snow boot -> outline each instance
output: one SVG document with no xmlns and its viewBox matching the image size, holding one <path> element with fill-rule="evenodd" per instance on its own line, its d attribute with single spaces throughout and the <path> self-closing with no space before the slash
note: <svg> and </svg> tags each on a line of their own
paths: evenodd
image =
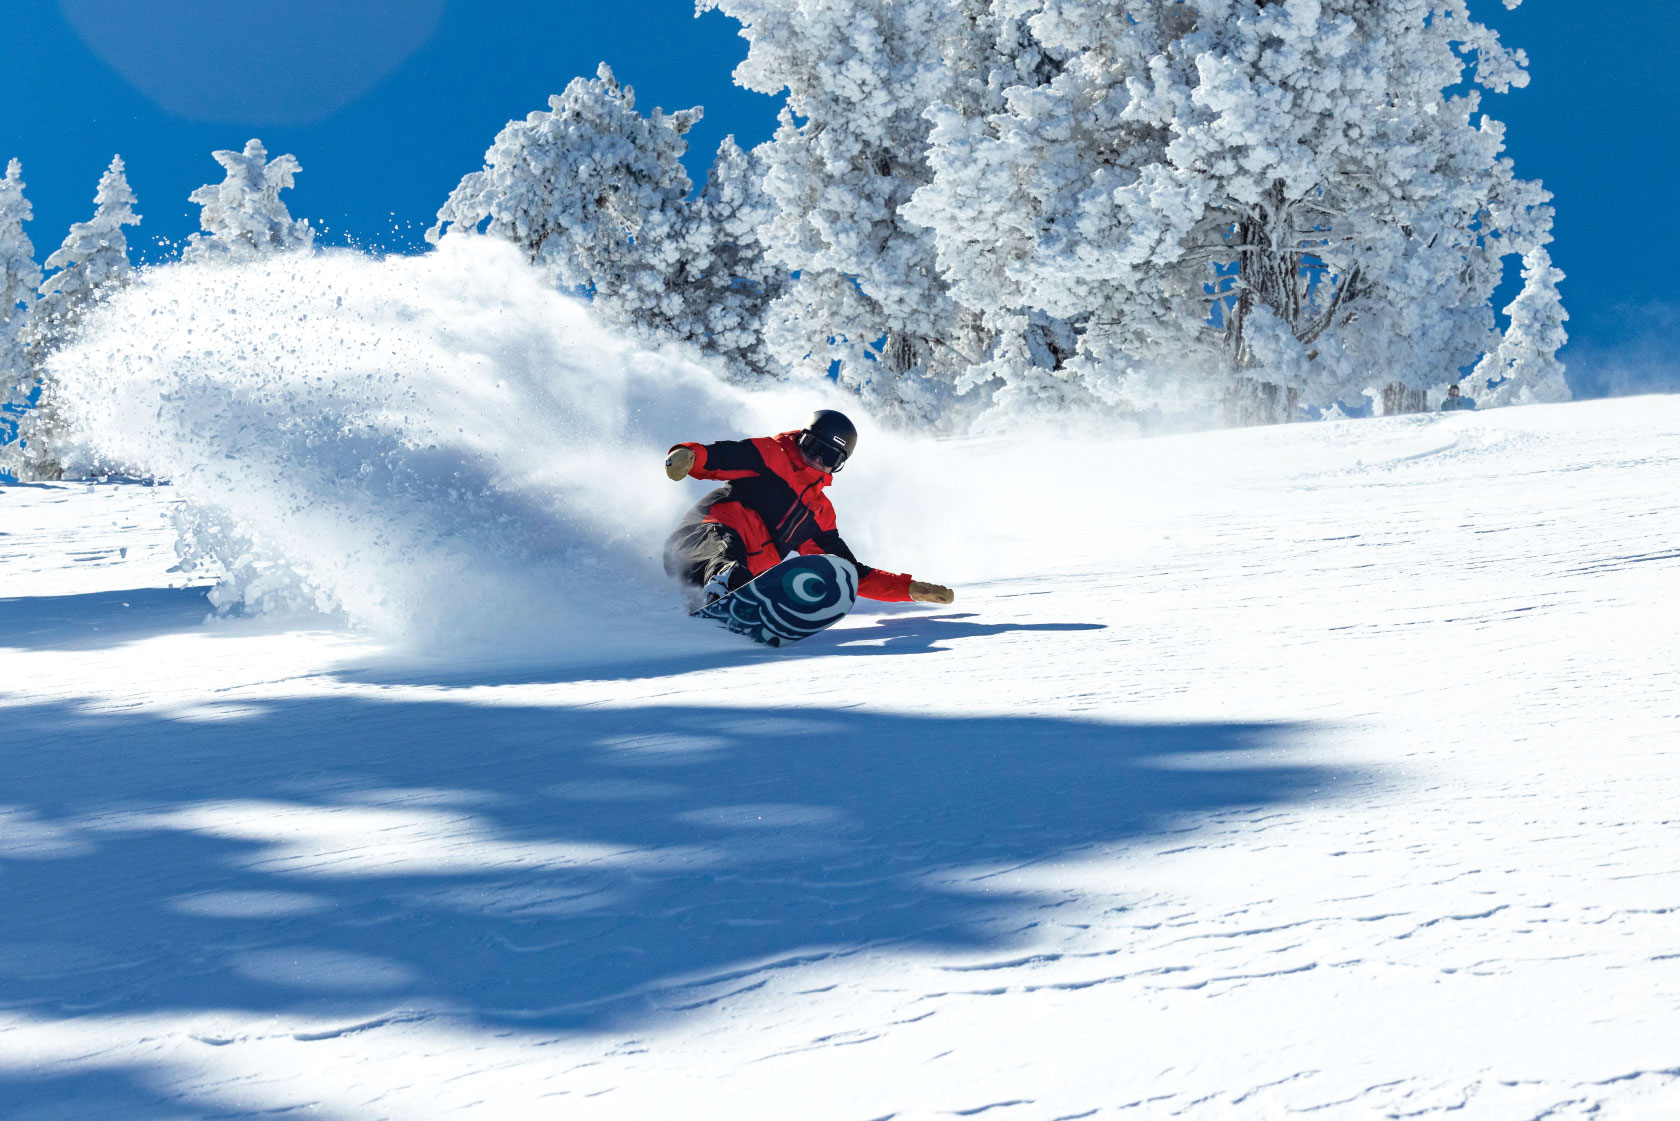
<svg viewBox="0 0 1680 1121">
<path fill-rule="evenodd" d="M 703 606 L 708 606 L 734 590 L 732 578 L 740 566 L 735 563 L 729 563 L 717 571 L 702 589 Z"/>
</svg>

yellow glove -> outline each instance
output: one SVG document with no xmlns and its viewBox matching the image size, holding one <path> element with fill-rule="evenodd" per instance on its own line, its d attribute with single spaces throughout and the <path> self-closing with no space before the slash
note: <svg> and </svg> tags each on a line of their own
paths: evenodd
<svg viewBox="0 0 1680 1121">
<path fill-rule="evenodd" d="M 949 604 L 954 601 L 954 591 L 939 584 L 912 579 L 909 585 L 908 593 L 913 601 L 926 603 Z"/>
<path fill-rule="evenodd" d="M 692 450 L 685 447 L 679 447 L 672 450 L 665 461 L 665 468 L 667 476 L 674 481 L 679 481 L 687 477 L 695 462 L 695 455 Z"/>
</svg>

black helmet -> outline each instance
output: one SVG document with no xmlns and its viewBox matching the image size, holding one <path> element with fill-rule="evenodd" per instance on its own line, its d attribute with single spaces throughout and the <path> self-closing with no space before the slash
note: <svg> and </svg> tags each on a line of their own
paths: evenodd
<svg viewBox="0 0 1680 1121">
<path fill-rule="evenodd" d="M 857 437 L 856 428 L 846 416 L 837 410 L 816 410 L 807 426 L 800 432 L 796 442 L 801 454 L 813 465 L 829 473 L 838 472 L 855 449 Z"/>
</svg>

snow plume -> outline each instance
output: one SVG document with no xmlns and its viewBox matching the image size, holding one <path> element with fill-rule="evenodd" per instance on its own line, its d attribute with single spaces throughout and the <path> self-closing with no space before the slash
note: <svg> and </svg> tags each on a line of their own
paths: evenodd
<svg viewBox="0 0 1680 1121">
<path fill-rule="evenodd" d="M 341 615 L 410 650 L 461 657 L 577 663 L 735 646 L 733 635 L 689 624 L 660 565 L 664 537 L 710 483 L 669 483 L 659 465 L 671 442 L 765 435 L 799 426 L 814 407 L 843 407 L 861 426 L 860 451 L 831 489 L 843 535 L 864 562 L 965 588 L 1043 567 L 1069 533 L 1089 523 L 1092 502 L 1146 520 L 1150 503 L 1188 503 L 1210 448 L 1170 457 L 1137 440 L 1119 457 L 1115 443 L 1066 426 L 998 439 L 940 440 L 882 429 L 822 382 L 741 390 L 677 347 L 651 352 L 601 324 L 591 308 L 548 287 L 515 247 L 498 238 L 457 234 L 425 256 L 375 259 L 348 251 L 277 254 L 249 261 L 208 260 L 155 267 L 88 314 L 81 337 L 51 358 L 74 444 L 63 449 L 77 472 L 115 464 L 169 481 L 180 500 L 178 552 L 191 573 L 220 579 L 212 598 L 224 612 L 315 611 Z"/>
<path fill-rule="evenodd" d="M 678 353 L 642 350 L 600 327 L 585 306 L 548 288 L 511 245 L 479 236 L 457 236 L 429 255 L 378 260 L 346 251 L 280 255 L 249 262 L 207 261 L 158 267 L 89 318 L 84 338 L 53 359 L 84 461 L 121 464 L 170 481 L 182 501 L 179 550 L 188 569 L 222 576 L 213 598 L 220 609 L 334 611 L 423 650 L 495 645 L 557 657 L 585 641 L 593 658 L 613 636 L 674 613 L 659 559 L 663 538 L 694 494 L 665 480 L 659 462 L 671 441 L 775 431 L 819 403 L 812 395 L 742 394 Z"/>
</svg>

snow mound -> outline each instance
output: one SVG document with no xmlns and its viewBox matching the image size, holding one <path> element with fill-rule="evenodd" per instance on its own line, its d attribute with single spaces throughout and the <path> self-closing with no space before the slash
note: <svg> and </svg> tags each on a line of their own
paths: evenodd
<svg viewBox="0 0 1680 1121">
<path fill-rule="evenodd" d="M 181 500 L 179 549 L 185 567 L 222 577 L 212 599 L 224 611 L 310 610 L 336 613 L 421 649 L 528 646 L 551 656 L 579 646 L 598 654 L 612 636 L 676 614 L 659 559 L 663 538 L 694 494 L 665 480 L 658 463 L 673 440 L 777 430 L 821 402 L 814 393 L 742 393 L 679 353 L 642 348 L 596 324 L 587 307 L 546 287 L 510 245 L 467 235 L 423 256 L 378 259 L 347 251 L 281 255 L 246 264 L 173 264 L 151 270 L 91 319 L 84 337 L 53 360 L 63 401 L 89 462 L 168 480 Z"/>
</svg>

